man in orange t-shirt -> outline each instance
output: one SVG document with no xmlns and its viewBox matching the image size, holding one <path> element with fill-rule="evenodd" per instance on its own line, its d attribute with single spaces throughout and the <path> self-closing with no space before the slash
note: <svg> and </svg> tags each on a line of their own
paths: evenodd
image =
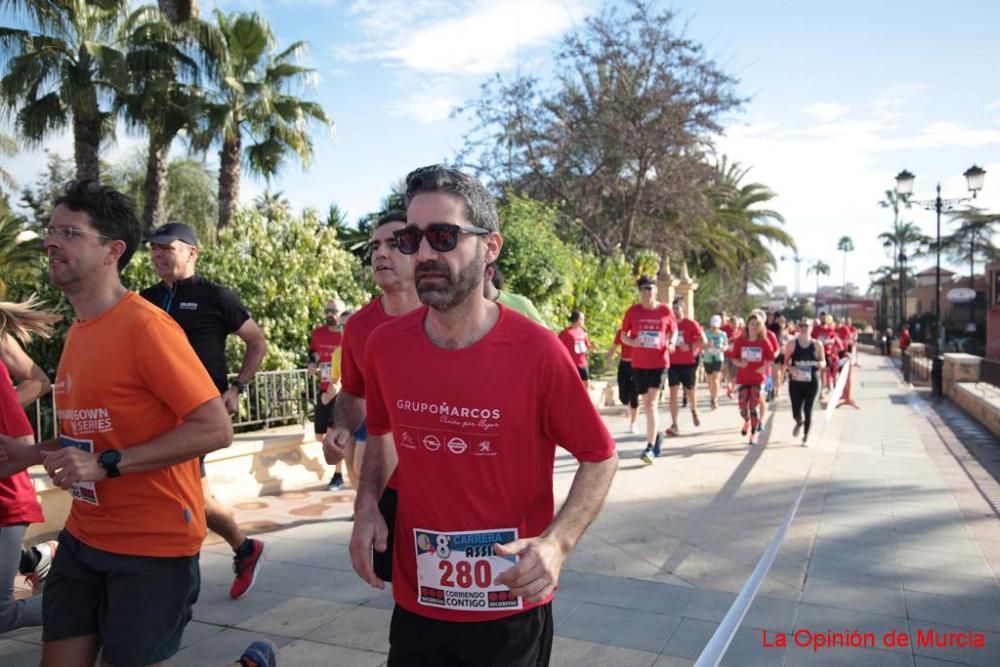
<svg viewBox="0 0 1000 667">
<path fill-rule="evenodd" d="M 147 665 L 163 662 L 176 653 L 199 591 L 198 554 L 207 529 L 197 456 L 228 445 L 232 436 L 229 417 L 218 392 L 182 331 L 169 315 L 124 287 L 119 277 L 139 242 L 139 224 L 128 198 L 91 180 L 70 183 L 56 202 L 45 237 L 51 281 L 65 293 L 78 317 L 67 335 L 54 386 L 61 437 L 35 448 L 0 438 L 7 459 L 0 467 L 0 474 L 43 462 L 54 484 L 73 493 L 72 507 L 44 588 L 42 665 L 93 665 L 100 651 L 103 663 Z"/>
</svg>

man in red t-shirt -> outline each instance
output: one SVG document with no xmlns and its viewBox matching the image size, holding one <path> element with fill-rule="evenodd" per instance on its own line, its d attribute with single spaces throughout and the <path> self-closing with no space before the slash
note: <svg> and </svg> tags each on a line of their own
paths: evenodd
<svg viewBox="0 0 1000 667">
<path fill-rule="evenodd" d="M 669 355 L 673 351 L 677 335 L 677 322 L 670 308 L 657 300 L 657 285 L 649 277 L 641 276 L 636 283 L 640 294 L 640 303 L 632 305 L 625 313 L 622 326 L 622 343 L 632 347 L 632 369 L 636 391 L 642 403 L 646 417 L 647 447 L 639 459 L 646 465 L 651 465 L 654 458 L 660 455 L 661 435 L 658 431 L 657 414 L 657 401 L 663 386 L 664 376 L 670 364 Z"/>
<path fill-rule="evenodd" d="M 335 351 L 341 346 L 343 335 L 340 320 L 345 305 L 335 297 L 325 304 L 324 315 L 325 323 L 313 329 L 310 337 L 308 370 L 310 374 L 319 373 L 320 381 L 314 412 L 314 433 L 317 441 L 322 441 L 328 429 L 332 424 L 336 393 L 339 392 L 340 380 L 333 380 L 333 363 Z M 342 472 L 343 461 L 339 461 L 336 465 L 333 477 L 327 488 L 331 490 L 338 490 L 344 487 Z"/>
<path fill-rule="evenodd" d="M 559 334 L 559 338 L 573 359 L 582 380 L 586 383 L 590 380 L 588 353 L 591 347 L 588 335 L 584 328 L 585 322 L 585 315 L 580 310 L 573 310 L 570 317 L 570 325 Z"/>
<path fill-rule="evenodd" d="M 328 464 L 334 464 L 346 459 L 355 489 L 359 489 L 366 453 L 367 431 L 365 427 L 366 409 L 365 347 L 372 332 L 380 326 L 421 306 L 413 281 L 413 257 L 399 253 L 393 234 L 405 226 L 406 216 L 403 211 L 390 211 L 378 220 L 369 247 L 374 281 L 383 292 L 349 318 L 344 328 L 341 355 L 341 391 L 335 404 L 333 423 L 324 439 L 324 454 Z M 379 507 L 388 524 L 393 524 L 397 503 L 395 483 L 390 479 L 395 460 L 395 451 L 387 447 L 384 456 L 391 462 L 382 483 L 385 488 Z M 387 547 L 372 554 L 377 575 L 385 581 L 392 581 L 392 538 L 391 533 Z"/>
<path fill-rule="evenodd" d="M 399 501 L 393 569 L 393 592 L 396 604 L 390 627 L 389 664 L 477 664 L 529 665 L 548 664 L 553 641 L 552 600 L 563 561 L 598 512 L 617 468 L 615 445 L 580 380 L 570 356 L 555 335 L 512 310 L 483 296 L 484 267 L 498 257 L 502 244 L 494 200 L 478 181 L 453 169 L 438 166 L 415 170 L 407 178 L 407 226 L 395 233 L 398 251 L 414 256 L 416 288 L 425 306 L 380 327 L 370 338 L 365 351 L 366 404 L 370 436 L 351 542 L 351 559 L 357 573 L 372 586 L 385 587 L 370 566 L 370 550 L 385 547 L 387 528 L 376 506 L 385 464 L 383 442 L 396 448 Z M 568 498 L 554 519 L 553 474 L 556 442 L 581 461 Z"/>
<path fill-rule="evenodd" d="M 673 313 L 677 323 L 678 333 L 674 350 L 669 355 L 668 381 L 670 394 L 670 410 L 672 422 L 670 428 L 665 432 L 669 436 L 679 436 L 678 422 L 679 404 L 679 387 L 683 385 L 691 411 L 693 423 L 696 427 L 700 425 L 696 399 L 696 382 L 697 360 L 701 350 L 707 342 L 701 325 L 696 321 L 686 317 L 684 299 L 678 298 L 673 301 Z"/>
</svg>

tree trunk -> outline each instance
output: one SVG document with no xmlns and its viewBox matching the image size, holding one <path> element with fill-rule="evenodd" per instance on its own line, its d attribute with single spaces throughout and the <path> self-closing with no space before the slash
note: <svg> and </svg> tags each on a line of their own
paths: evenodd
<svg viewBox="0 0 1000 667">
<path fill-rule="evenodd" d="M 193 18 L 197 18 L 199 14 L 199 10 L 196 0 L 159 0 L 158 4 L 161 11 L 171 23 L 178 24 Z"/>
<path fill-rule="evenodd" d="M 232 218 L 239 196 L 239 187 L 241 164 L 241 138 L 238 134 L 233 140 L 225 139 L 220 154 L 219 191 L 219 209 L 218 230 L 220 231 L 231 223 Z"/>
<path fill-rule="evenodd" d="M 167 184 L 167 159 L 170 145 L 160 145 L 164 143 L 151 135 L 149 142 L 145 184 L 144 189 L 143 234 L 145 235 L 166 222 L 165 200 Z"/>
<path fill-rule="evenodd" d="M 77 179 L 85 179 L 100 180 L 99 154 L 101 123 L 100 116 L 95 113 L 91 115 L 74 111 L 73 118 L 74 146 L 74 154 Z M 93 108 L 96 108 L 96 100 Z"/>
</svg>

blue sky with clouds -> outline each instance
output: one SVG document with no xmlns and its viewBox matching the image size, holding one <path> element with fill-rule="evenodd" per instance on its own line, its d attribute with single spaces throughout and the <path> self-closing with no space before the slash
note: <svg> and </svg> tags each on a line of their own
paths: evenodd
<svg viewBox="0 0 1000 667">
<path fill-rule="evenodd" d="M 706 0 L 657 4 L 677 10 L 680 24 L 728 72 L 740 78 L 739 93 L 751 99 L 742 112 L 729 119 L 726 134 L 718 139 L 719 150 L 752 169 L 750 177 L 768 185 L 779 194 L 773 207 L 783 213 L 806 261 L 824 260 L 834 268 L 828 283 L 840 284 L 843 264 L 835 244 L 841 235 L 852 236 L 857 250 L 848 257 L 847 280 L 866 287 L 868 271 L 888 261 L 875 237 L 891 224 L 891 214 L 876 204 L 904 166 L 917 175 L 917 195 L 930 197 L 939 179 L 947 197 L 965 194 L 962 172 L 974 162 L 987 169 L 986 186 L 977 203 L 994 210 L 1000 208 L 1000 68 L 995 52 L 1000 3 L 984 0 L 949 3 L 918 0 L 854 1 Z M 282 191 L 297 208 L 340 205 L 354 218 L 376 207 L 391 185 L 414 166 L 451 159 L 460 147 L 468 119 L 448 117 L 455 106 L 476 96 L 480 83 L 493 72 L 546 74 L 559 39 L 601 6 L 595 0 L 217 0 L 200 0 L 203 10 L 256 10 L 267 16 L 283 44 L 302 39 L 311 43 L 309 64 L 317 69 L 317 82 L 306 94 L 321 102 L 336 122 L 336 132 L 315 135 L 315 160 L 308 172 L 292 165 L 270 188 Z M 12 169 L 22 182 L 30 182 L 44 160 L 37 151 L 16 158 Z M 933 213 L 915 209 L 903 215 L 933 234 Z M 774 284 L 794 285 L 795 268 L 789 260 L 776 273 Z M 121 137 L 111 156 L 142 147 L 141 137 Z M 248 201 L 265 189 L 266 183 L 244 180 L 242 195 Z M 49 141 L 49 148 L 71 155 L 69 137 Z M 802 269 L 803 289 L 815 283 Z"/>
</svg>

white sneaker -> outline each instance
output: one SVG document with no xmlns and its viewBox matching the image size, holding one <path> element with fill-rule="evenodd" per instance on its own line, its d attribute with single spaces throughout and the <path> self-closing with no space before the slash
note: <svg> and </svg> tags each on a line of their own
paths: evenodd
<svg viewBox="0 0 1000 667">
<path fill-rule="evenodd" d="M 628 432 L 631 434 L 637 434 L 640 432 L 636 423 L 632 423 L 629 427 Z"/>
</svg>

